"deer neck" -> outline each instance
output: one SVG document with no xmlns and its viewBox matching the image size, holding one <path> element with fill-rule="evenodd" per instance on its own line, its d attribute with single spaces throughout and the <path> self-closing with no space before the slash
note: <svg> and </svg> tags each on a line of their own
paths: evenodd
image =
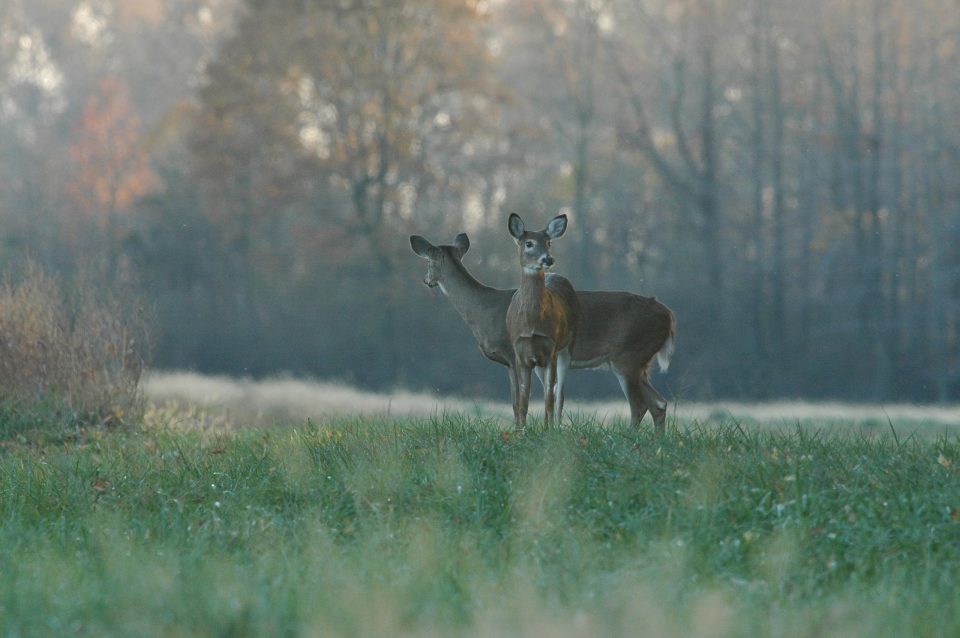
<svg viewBox="0 0 960 638">
<path fill-rule="evenodd" d="M 523 269 L 518 293 L 520 306 L 524 313 L 532 317 L 539 317 L 544 303 L 544 297 L 546 293 L 546 287 L 545 270 L 540 270 L 530 271 Z"/>
<path fill-rule="evenodd" d="M 482 284 L 471 275 L 461 262 L 451 259 L 447 261 L 451 267 L 444 274 L 443 280 L 439 285 L 444 295 L 450 300 L 457 312 L 479 339 L 481 331 L 486 331 L 489 315 L 496 313 L 496 309 L 491 306 L 487 299 L 500 291 Z M 503 323 L 502 315 L 498 322 Z"/>
</svg>

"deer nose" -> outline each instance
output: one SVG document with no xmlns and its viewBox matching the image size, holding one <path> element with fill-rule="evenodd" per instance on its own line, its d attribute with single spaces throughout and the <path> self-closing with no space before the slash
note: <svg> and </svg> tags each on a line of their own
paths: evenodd
<svg viewBox="0 0 960 638">
<path fill-rule="evenodd" d="M 547 255 L 547 256 L 542 257 L 540 261 L 546 267 L 550 267 L 554 265 L 554 258 L 551 256 Z"/>
</svg>

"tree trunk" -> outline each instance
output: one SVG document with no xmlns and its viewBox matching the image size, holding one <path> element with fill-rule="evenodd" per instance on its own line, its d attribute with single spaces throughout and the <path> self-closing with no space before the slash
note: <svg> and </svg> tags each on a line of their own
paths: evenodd
<svg viewBox="0 0 960 638">
<path fill-rule="evenodd" d="M 873 16 L 873 84 L 871 107 L 873 126 L 868 147 L 871 152 L 869 171 L 868 206 L 866 211 L 869 233 L 866 278 L 866 299 L 870 338 L 875 359 L 873 386 L 874 399 L 878 401 L 888 397 L 890 392 L 892 363 L 889 355 L 887 306 L 885 302 L 882 281 L 884 254 L 883 230 L 880 223 L 880 210 L 882 206 L 881 179 L 882 156 L 885 121 L 882 102 L 885 69 L 884 65 L 883 12 L 884 0 L 875 0 Z"/>
<path fill-rule="evenodd" d="M 579 259 L 580 275 L 585 285 L 592 286 L 594 282 L 593 259 L 595 254 L 593 249 L 592 232 L 587 212 L 589 169 L 589 122 L 587 118 L 578 117 L 575 148 L 574 171 L 574 218 L 579 226 Z"/>
<path fill-rule="evenodd" d="M 763 107 L 762 62 L 764 55 L 764 37 L 765 23 L 764 16 L 765 0 L 757 0 L 754 9 L 754 30 L 752 37 L 753 68 L 751 77 L 753 129 L 751 138 L 752 148 L 753 216 L 751 232 L 754 251 L 754 264 L 752 302 L 753 333 L 755 346 L 764 377 L 768 356 L 766 329 L 766 243 L 764 229 L 764 181 L 765 131 Z"/>
<path fill-rule="evenodd" d="M 716 311 L 722 334 L 724 311 L 723 303 L 724 281 L 723 274 L 724 270 L 718 182 L 719 168 L 719 154 L 717 145 L 714 110 L 716 99 L 715 92 L 714 49 L 711 35 L 705 32 L 701 49 L 701 60 L 704 72 L 701 117 L 702 155 L 702 172 L 700 182 L 700 206 L 703 223 L 703 240 L 706 251 L 708 275 L 707 280 L 711 297 L 711 305 Z"/>
<path fill-rule="evenodd" d="M 773 194 L 772 225 L 772 249 L 771 314 L 770 322 L 772 339 L 777 344 L 781 355 L 778 360 L 783 361 L 783 348 L 787 337 L 785 310 L 786 284 L 785 199 L 785 190 L 783 174 L 785 117 L 780 74 L 779 45 L 775 40 L 769 43 L 769 80 L 771 100 L 771 146 L 771 175 Z"/>
</svg>

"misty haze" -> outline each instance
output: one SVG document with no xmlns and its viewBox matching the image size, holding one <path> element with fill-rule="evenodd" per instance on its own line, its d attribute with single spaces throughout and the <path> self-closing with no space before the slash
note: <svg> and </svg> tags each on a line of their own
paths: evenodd
<svg viewBox="0 0 960 638">
<path fill-rule="evenodd" d="M 941 0 L 0 0 L 0 636 L 430 636 L 562 638 L 640 635 L 658 638 L 960 636 L 960 9 Z"/>
<path fill-rule="evenodd" d="M 508 376 L 478 354 L 468 329 L 440 293 L 423 287 L 423 266 L 406 241 L 411 233 L 445 245 L 465 231 L 473 245 L 463 264 L 483 284 L 515 289 L 520 279 L 506 217 L 512 210 L 539 224 L 558 213 L 568 214 L 571 229 L 554 250 L 555 267 L 580 290 L 621 290 L 659 299 L 678 317 L 677 350 L 668 374 L 651 376 L 662 395 L 679 400 L 799 398 L 891 402 L 953 401 L 960 395 L 957 347 L 960 195 L 955 187 L 958 56 L 951 5 L 853 2 L 430 2 L 374 4 L 166 0 L 132 1 L 3 0 L 0 48 L 0 224 L 0 265 L 15 280 L 29 257 L 53 274 L 73 272 L 82 263 L 100 271 L 103 286 L 122 285 L 151 316 L 151 367 L 260 378 L 280 374 L 326 379 L 375 391 L 403 390 L 501 400 L 509 394 Z M 615 399 L 621 391 L 610 374 L 572 373 L 567 395 L 576 400 Z"/>
</svg>

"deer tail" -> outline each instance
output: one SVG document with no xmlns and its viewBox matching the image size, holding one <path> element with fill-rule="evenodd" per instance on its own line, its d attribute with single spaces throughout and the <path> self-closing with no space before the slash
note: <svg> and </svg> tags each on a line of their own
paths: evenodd
<svg viewBox="0 0 960 638">
<path fill-rule="evenodd" d="M 660 371 L 664 373 L 668 371 L 675 348 L 676 320 L 675 316 L 671 311 L 670 316 L 670 326 L 668 335 L 663 345 L 657 353 L 656 356 Z"/>
</svg>

